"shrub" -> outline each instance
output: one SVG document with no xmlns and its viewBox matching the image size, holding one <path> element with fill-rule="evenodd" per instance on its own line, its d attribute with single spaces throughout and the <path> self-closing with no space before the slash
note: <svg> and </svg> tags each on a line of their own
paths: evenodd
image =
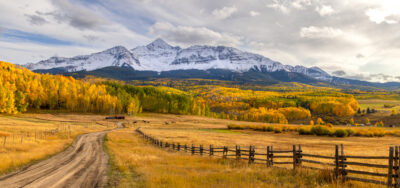
<svg viewBox="0 0 400 188">
<path fill-rule="evenodd" d="M 313 126 L 311 129 L 311 133 L 318 136 L 322 136 L 331 135 L 331 133 L 330 129 L 329 129 L 326 127 L 318 125 L 319 126 Z"/>
<path fill-rule="evenodd" d="M 348 136 L 348 132 L 346 130 L 340 129 L 338 129 L 334 131 L 334 135 L 337 137 L 344 137 Z"/>
<path fill-rule="evenodd" d="M 281 133 L 282 132 L 282 128 L 280 127 L 275 127 L 274 132 L 275 133 Z"/>
<path fill-rule="evenodd" d="M 373 134 L 373 136 L 382 137 L 385 135 L 386 131 L 384 129 L 380 128 L 371 128 L 367 130 Z"/>
<path fill-rule="evenodd" d="M 298 128 L 298 131 L 300 135 L 311 135 L 312 134 L 310 128 L 306 127 L 302 127 Z"/>
<path fill-rule="evenodd" d="M 384 108 L 392 108 L 396 105 L 392 104 L 384 104 L 384 106 L 383 104 Z"/>
<path fill-rule="evenodd" d="M 351 129 L 346 129 L 346 131 L 348 135 L 349 136 L 353 136 L 355 133 L 355 131 Z"/>
<path fill-rule="evenodd" d="M 271 132 L 274 131 L 274 127 L 272 126 L 268 126 L 266 130 L 267 132 Z"/>
<path fill-rule="evenodd" d="M 228 124 L 228 129 L 244 129 L 244 127 L 240 125 L 232 124 Z"/>
</svg>

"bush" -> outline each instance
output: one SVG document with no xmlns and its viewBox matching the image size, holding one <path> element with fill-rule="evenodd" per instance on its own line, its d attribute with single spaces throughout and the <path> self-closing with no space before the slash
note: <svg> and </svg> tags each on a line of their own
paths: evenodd
<svg viewBox="0 0 400 188">
<path fill-rule="evenodd" d="M 386 131 L 382 128 L 371 128 L 367 130 L 373 134 L 373 136 L 379 137 L 383 137 L 385 135 Z"/>
<path fill-rule="evenodd" d="M 352 136 L 355 135 L 355 131 L 351 129 L 346 129 L 346 133 L 347 131 L 348 136 Z"/>
<path fill-rule="evenodd" d="M 341 129 L 337 129 L 336 131 L 335 129 L 334 135 L 337 137 L 344 137 L 348 136 L 348 132 L 345 130 Z"/>
<path fill-rule="evenodd" d="M 312 134 L 310 128 L 305 127 L 302 127 L 298 128 L 298 131 L 300 135 L 311 135 Z"/>
<path fill-rule="evenodd" d="M 281 133 L 282 132 L 282 128 L 280 127 L 275 127 L 274 132 L 275 133 Z"/>
<path fill-rule="evenodd" d="M 266 130 L 267 132 L 271 132 L 274 131 L 274 127 L 272 126 L 268 126 Z"/>
<path fill-rule="evenodd" d="M 228 129 L 244 129 L 244 127 L 240 125 L 232 124 L 228 124 Z"/>
<path fill-rule="evenodd" d="M 319 126 L 313 126 L 311 129 L 311 133 L 318 136 L 323 136 L 332 135 L 331 132 L 331 130 L 326 127 L 318 125 Z"/>
</svg>

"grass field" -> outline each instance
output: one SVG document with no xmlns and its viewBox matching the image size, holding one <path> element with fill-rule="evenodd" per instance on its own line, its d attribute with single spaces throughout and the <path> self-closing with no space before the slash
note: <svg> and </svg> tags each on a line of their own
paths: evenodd
<svg viewBox="0 0 400 188">
<path fill-rule="evenodd" d="M 216 146 L 226 146 L 233 147 L 238 144 L 245 148 L 251 145 L 256 146 L 256 152 L 265 152 L 266 146 L 273 145 L 275 149 L 285 150 L 292 149 L 292 144 L 301 144 L 303 152 L 311 154 L 317 154 L 329 156 L 334 156 L 334 150 L 335 144 L 343 144 L 345 155 L 380 156 L 387 156 L 389 147 L 400 142 L 400 137 L 389 136 L 369 138 L 365 137 L 350 137 L 342 138 L 322 136 L 311 136 L 299 135 L 293 132 L 275 134 L 270 132 L 261 132 L 246 130 L 230 130 L 226 129 L 227 125 L 236 121 L 190 116 L 184 116 L 157 114 L 143 114 L 139 116 L 133 117 L 126 120 L 126 125 L 132 128 L 109 133 L 107 145 L 112 155 L 115 162 L 115 167 L 120 169 L 123 175 L 120 181 L 124 185 L 132 181 L 130 178 L 135 177 L 139 179 L 145 187 L 158 187 L 155 185 L 163 185 L 175 187 L 192 187 L 196 185 L 196 181 L 190 179 L 180 180 L 176 180 L 172 172 L 176 170 L 190 169 L 194 166 L 201 165 L 191 160 L 201 160 L 204 162 L 221 165 L 221 161 L 217 159 L 208 160 L 208 157 L 199 159 L 191 159 L 192 156 L 183 153 L 170 153 L 158 148 L 150 147 L 135 136 L 134 128 L 141 127 L 142 131 L 159 139 L 165 141 L 191 145 L 192 144 L 198 145 L 202 144 L 207 148 L 210 143 Z M 261 171 L 272 174 L 267 176 L 274 176 L 275 170 L 265 169 L 264 165 L 259 166 L 255 165 L 255 167 L 246 167 L 249 172 Z M 307 184 L 292 179 L 287 181 L 286 187 L 293 187 L 298 184 L 302 186 Z M 387 160 L 374 160 L 367 159 L 356 162 L 365 162 L 379 164 L 387 164 Z M 360 168 L 367 171 L 385 173 L 385 169 L 380 169 L 365 167 Z M 376 185 L 351 183 L 354 187 L 376 187 Z M 329 181 L 318 185 L 314 184 L 313 187 L 334 186 Z M 228 165 L 222 168 L 240 171 L 244 169 L 233 167 Z M 226 172 L 220 171 L 209 167 L 202 167 L 213 171 L 217 171 L 217 174 Z M 160 176 L 167 176 L 165 181 L 158 179 L 157 174 Z M 178 164 L 173 157 L 177 157 L 183 162 Z M 290 176 L 291 170 L 279 173 L 286 173 L 286 176 Z M 252 122 L 239 122 L 242 124 L 255 124 Z M 181 183 L 174 185 L 168 183 L 176 181 Z M 191 173 L 185 172 L 190 174 L 181 174 L 181 176 L 191 176 Z M 384 182 L 386 178 L 375 178 Z M 283 185 L 278 183 L 273 186 L 279 187 Z M 150 162 L 140 162 L 144 158 Z M 211 183 L 204 187 L 213 187 Z M 149 123 L 144 123 L 140 120 L 145 120 Z M 237 183 L 245 187 L 246 184 Z M 324 162 L 333 162 L 328 159 Z M 313 174 L 310 176 L 318 176 L 318 174 Z M 229 187 L 229 183 L 223 185 Z M 368 176 L 357 176 L 366 178 Z M 172 174 L 167 173 L 171 171 Z M 219 182 L 226 182 L 222 180 Z"/>
<path fill-rule="evenodd" d="M 73 142 L 74 138 L 78 135 L 89 132 L 100 131 L 114 127 L 114 123 L 103 121 L 104 117 L 93 115 L 71 115 L 31 114 L 21 114 L 23 115 L 7 116 L 0 116 L 0 174 L 12 171 L 35 161 L 46 158 L 61 151 Z"/>
<path fill-rule="evenodd" d="M 357 100 L 359 104 L 361 109 L 367 109 L 368 107 L 371 109 L 373 108 L 377 110 L 390 111 L 393 109 L 399 110 L 400 108 L 400 101 L 398 100 L 392 100 L 374 99 L 367 99 L 365 100 Z M 391 105 L 394 107 L 387 108 L 383 105 Z"/>
<path fill-rule="evenodd" d="M 111 174 L 111 180 L 110 187 L 215 187 L 341 187 L 345 186 L 356 187 L 377 187 L 373 185 L 359 184 L 341 184 L 333 181 L 330 173 L 311 170 L 299 170 L 295 173 L 290 170 L 274 168 L 267 168 L 263 165 L 249 165 L 244 162 L 238 162 L 234 160 L 223 160 L 219 158 L 192 156 L 188 154 L 175 152 L 170 152 L 154 147 L 142 139 L 134 132 L 135 128 L 130 128 L 111 132 L 107 136 L 106 145 L 113 161 L 113 170 Z"/>
</svg>

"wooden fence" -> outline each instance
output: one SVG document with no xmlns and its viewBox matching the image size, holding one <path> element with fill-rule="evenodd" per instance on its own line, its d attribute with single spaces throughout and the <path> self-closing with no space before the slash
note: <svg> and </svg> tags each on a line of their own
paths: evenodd
<svg viewBox="0 0 400 188">
<path fill-rule="evenodd" d="M 219 156 L 223 158 L 230 158 L 240 160 L 247 160 L 249 164 L 264 164 L 268 167 L 276 166 L 290 168 L 294 170 L 297 168 L 303 168 L 321 170 L 332 170 L 335 178 L 344 181 L 350 180 L 383 185 L 390 187 L 400 187 L 400 146 L 390 147 L 388 156 L 363 156 L 345 155 L 343 145 L 335 145 L 334 156 L 317 155 L 303 152 L 300 145 L 293 145 L 292 150 L 278 150 L 270 146 L 260 152 L 256 152 L 255 146 L 251 146 L 244 148 L 237 146 L 233 147 L 223 146 L 217 146 L 209 145 L 210 146 L 197 145 L 199 146 L 176 143 L 165 142 L 144 133 L 138 128 L 136 130 L 142 137 L 158 147 L 171 149 L 177 151 L 189 152 L 193 155 L 198 155 Z M 376 163 L 364 162 L 368 160 L 373 160 Z M 366 167 L 373 170 L 366 171 Z M 359 169 L 363 167 L 365 169 Z"/>
</svg>

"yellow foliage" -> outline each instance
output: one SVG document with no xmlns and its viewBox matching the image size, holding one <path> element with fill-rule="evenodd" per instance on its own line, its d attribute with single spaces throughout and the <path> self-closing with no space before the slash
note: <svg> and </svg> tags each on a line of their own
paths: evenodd
<svg viewBox="0 0 400 188">
<path fill-rule="evenodd" d="M 77 81 L 71 77 L 68 77 L 57 75 L 40 74 L 34 73 L 24 68 L 0 61 L 0 113 L 13 114 L 26 111 L 27 107 L 39 109 L 39 108 L 54 109 L 66 109 L 75 112 L 100 112 L 104 113 L 109 112 L 122 112 L 121 103 L 117 97 L 109 95 L 104 85 L 86 83 L 81 81 Z"/>
</svg>

